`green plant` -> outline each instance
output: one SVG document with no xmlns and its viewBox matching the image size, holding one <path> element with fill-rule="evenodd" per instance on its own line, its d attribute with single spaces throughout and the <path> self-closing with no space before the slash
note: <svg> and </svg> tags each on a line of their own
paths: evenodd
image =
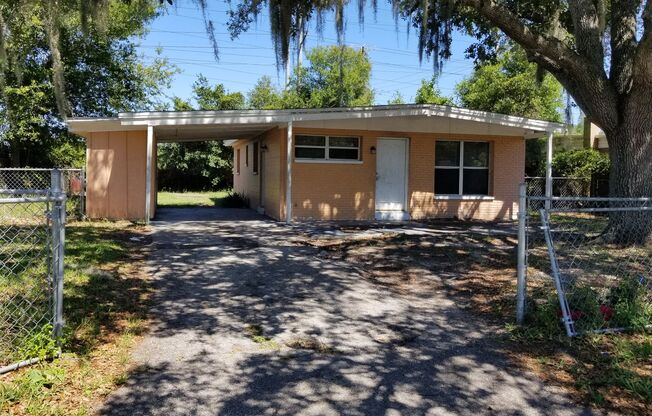
<svg viewBox="0 0 652 416">
<path fill-rule="evenodd" d="M 608 176 L 610 168 L 610 161 L 608 155 L 592 149 L 579 149 L 559 152 L 554 156 L 552 164 L 553 170 L 553 174 L 556 176 L 581 177 L 591 177 L 595 175 L 604 177 Z"/>
<path fill-rule="evenodd" d="M 53 327 L 51 324 L 46 324 L 41 329 L 41 330 L 30 337 L 24 339 L 22 344 L 19 349 L 19 356 L 24 359 L 31 358 L 40 358 L 38 359 L 52 358 L 58 353 L 59 349 L 56 340 L 52 337 Z"/>
<path fill-rule="evenodd" d="M 643 329 L 648 325 L 652 324 L 652 303 L 647 297 L 647 289 L 639 277 L 630 276 L 630 277 L 622 279 L 618 285 L 611 289 L 607 298 L 610 304 L 614 306 L 613 326 L 631 327 L 637 329 Z"/>
<path fill-rule="evenodd" d="M 236 192 L 231 191 L 226 197 L 221 199 L 220 203 L 221 207 L 228 208 L 250 208 L 250 202 L 248 198 L 243 194 Z"/>
</svg>

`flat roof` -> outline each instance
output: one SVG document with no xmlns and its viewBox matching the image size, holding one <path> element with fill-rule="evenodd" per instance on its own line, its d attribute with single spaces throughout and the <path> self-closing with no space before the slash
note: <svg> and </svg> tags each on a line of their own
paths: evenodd
<svg viewBox="0 0 652 416">
<path fill-rule="evenodd" d="M 104 118 L 70 118 L 66 122 L 71 132 L 80 134 L 94 132 L 124 130 L 141 130 L 149 126 L 154 126 L 158 138 L 171 140 L 175 137 L 180 137 L 180 131 L 184 130 L 188 133 L 193 130 L 198 134 L 207 134 L 210 129 L 223 133 L 222 139 L 234 139 L 261 132 L 276 126 L 282 126 L 289 122 L 315 122 L 333 120 L 360 120 L 378 118 L 409 117 L 435 117 L 521 129 L 524 135 L 534 135 L 547 132 L 560 132 L 566 129 L 565 124 L 516 116 L 467 109 L 458 107 L 428 104 L 402 104 L 400 105 L 387 105 L 317 109 L 253 110 L 123 112 L 116 117 Z"/>
</svg>

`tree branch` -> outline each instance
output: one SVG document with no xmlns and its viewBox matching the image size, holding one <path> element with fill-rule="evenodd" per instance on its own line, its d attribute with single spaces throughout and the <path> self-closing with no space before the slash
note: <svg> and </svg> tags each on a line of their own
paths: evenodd
<svg viewBox="0 0 652 416">
<path fill-rule="evenodd" d="M 572 0 L 568 2 L 571 16 L 573 21 L 575 42 L 578 53 L 588 59 L 592 65 L 602 68 L 604 64 L 604 52 L 602 42 L 602 31 L 600 27 L 600 19 L 597 8 L 592 0 Z"/>
<path fill-rule="evenodd" d="M 647 0 L 645 7 L 642 14 L 644 31 L 636 51 L 636 56 L 634 59 L 634 66 L 632 70 L 633 74 L 633 79 L 638 83 L 648 88 L 652 88 L 652 0 Z"/>
<path fill-rule="evenodd" d="M 618 95 L 606 75 L 601 61 L 598 66 L 593 55 L 586 56 L 575 51 L 558 39 L 541 35 L 531 29 L 517 16 L 508 9 L 498 4 L 493 0 L 459 0 L 461 4 L 473 8 L 517 43 L 538 63 L 553 74 L 572 95 L 585 113 L 588 115 L 604 129 L 615 127 L 618 123 L 618 113 L 617 109 Z"/>
<path fill-rule="evenodd" d="M 640 0 L 624 0 L 619 3 L 617 7 L 612 7 L 611 12 L 611 54 L 610 77 L 617 90 L 620 94 L 625 94 L 630 90 L 632 85 L 633 67 L 637 43 L 636 36 L 637 15 L 640 3 Z"/>
</svg>

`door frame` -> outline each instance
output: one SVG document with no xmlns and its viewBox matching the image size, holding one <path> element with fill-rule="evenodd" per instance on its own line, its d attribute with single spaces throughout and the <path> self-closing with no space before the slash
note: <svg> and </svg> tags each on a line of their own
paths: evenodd
<svg viewBox="0 0 652 416">
<path fill-rule="evenodd" d="M 405 142 L 405 161 L 404 184 L 403 206 L 403 210 L 394 212 L 401 212 L 407 214 L 409 220 L 408 193 L 409 195 L 409 170 L 410 148 L 410 137 L 376 137 L 376 144 L 377 154 L 380 150 L 379 142 L 382 140 L 399 140 Z M 376 158 L 376 178 L 374 183 L 375 191 L 375 195 L 374 197 L 375 201 L 374 206 L 377 219 L 378 217 L 378 213 L 383 211 L 378 209 L 377 190 L 378 181 L 377 177 L 378 173 L 378 158 Z"/>
</svg>

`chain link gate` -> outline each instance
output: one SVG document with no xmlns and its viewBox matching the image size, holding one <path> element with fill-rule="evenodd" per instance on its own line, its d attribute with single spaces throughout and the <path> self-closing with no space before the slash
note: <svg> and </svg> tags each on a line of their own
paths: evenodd
<svg viewBox="0 0 652 416">
<path fill-rule="evenodd" d="M 0 188 L 0 374 L 37 361 L 52 347 L 62 334 L 63 318 L 63 286 L 66 203 L 62 171 L 51 169 L 49 184 L 35 181 L 28 184 L 43 186 L 39 188 Z"/>
<path fill-rule="evenodd" d="M 51 175 L 52 169 L 40 168 L 0 168 L 0 189 L 48 189 L 50 186 Z M 66 211 L 68 217 L 81 220 L 85 218 L 86 175 L 84 169 L 78 169 L 66 168 L 64 169 L 57 169 L 61 172 L 62 178 L 62 189 L 67 195 Z"/>
<path fill-rule="evenodd" d="M 561 321 L 568 337 L 590 332 L 610 332 L 633 328 L 642 329 L 652 326 L 652 214 L 652 198 L 633 198 L 547 197 L 527 195 L 526 186 L 521 185 L 519 219 L 518 282 L 517 320 L 523 323 L 526 313 L 538 308 L 556 316 Z"/>
</svg>

